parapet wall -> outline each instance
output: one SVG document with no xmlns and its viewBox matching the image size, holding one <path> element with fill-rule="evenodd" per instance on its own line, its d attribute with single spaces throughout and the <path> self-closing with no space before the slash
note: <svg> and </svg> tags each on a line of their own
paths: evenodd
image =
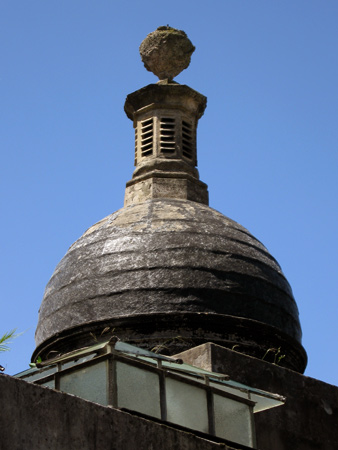
<svg viewBox="0 0 338 450">
<path fill-rule="evenodd" d="M 0 450 L 137 450 L 149 450 L 153 449 L 174 450 L 236 450 L 222 443 L 214 443 L 188 432 L 183 431 L 115 409 L 101 406 L 76 397 L 32 384 L 6 375 L 0 375 L 0 396 L 1 400 L 0 417 Z"/>
</svg>

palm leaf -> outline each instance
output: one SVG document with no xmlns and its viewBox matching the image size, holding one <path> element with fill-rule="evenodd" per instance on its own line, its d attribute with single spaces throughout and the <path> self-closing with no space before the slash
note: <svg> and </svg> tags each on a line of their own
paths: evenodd
<svg viewBox="0 0 338 450">
<path fill-rule="evenodd" d="M 10 331 L 5 333 L 4 335 L 0 337 L 0 352 L 8 351 L 10 350 L 9 345 L 11 343 L 11 339 L 15 338 L 17 335 L 15 334 L 16 330 L 17 329 L 14 329 Z"/>
</svg>

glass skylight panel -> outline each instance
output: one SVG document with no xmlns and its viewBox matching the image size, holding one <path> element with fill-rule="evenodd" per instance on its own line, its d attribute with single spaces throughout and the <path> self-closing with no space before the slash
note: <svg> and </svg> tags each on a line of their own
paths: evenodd
<svg viewBox="0 0 338 450">
<path fill-rule="evenodd" d="M 64 373 L 60 372 L 60 390 L 64 392 L 69 393 L 93 402 L 106 406 L 108 405 L 108 395 L 107 382 L 108 376 L 107 372 L 108 368 L 108 360 L 102 361 L 95 364 L 88 365 L 87 367 L 82 366 L 77 370 L 71 370 Z"/>
<path fill-rule="evenodd" d="M 156 373 L 118 361 L 116 364 L 117 407 L 125 408 L 137 411 L 157 418 L 161 418 L 159 382 L 159 377 Z"/>
<path fill-rule="evenodd" d="M 117 342 L 107 342 L 73 352 L 40 364 L 35 367 L 17 375 L 19 378 L 63 391 L 97 403 L 130 410 L 222 438 L 254 448 L 254 430 L 253 413 L 281 405 L 284 401 L 283 397 L 253 388 L 229 379 L 226 375 L 212 372 L 182 363 L 178 360 L 158 354 L 119 341 Z"/>
</svg>

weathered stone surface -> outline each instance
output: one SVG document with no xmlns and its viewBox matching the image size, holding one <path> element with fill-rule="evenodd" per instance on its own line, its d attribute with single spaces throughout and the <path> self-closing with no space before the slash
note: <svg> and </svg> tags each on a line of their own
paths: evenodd
<svg viewBox="0 0 338 450">
<path fill-rule="evenodd" d="M 154 73 L 161 80 L 166 79 L 171 80 L 190 65 L 191 56 L 195 49 L 185 32 L 180 30 L 175 29 L 168 26 L 162 26 L 147 36 L 141 44 L 140 49 L 140 55 L 146 69 Z"/>
<path fill-rule="evenodd" d="M 126 412 L 92 403 L 73 396 L 42 387 L 4 375 L 0 375 L 1 408 L 0 413 L 0 450 L 140 450 L 160 449 L 167 450 L 241 450 L 241 446 L 229 446 L 224 443 L 211 442 L 207 437 L 201 437 L 186 430 L 184 431 L 166 424 L 155 422 Z"/>
<path fill-rule="evenodd" d="M 179 178 L 179 173 L 168 176 L 162 176 L 167 174 L 157 173 L 157 176 L 147 177 L 143 180 L 132 181 L 127 184 L 125 195 L 125 206 L 144 202 L 151 199 L 158 199 L 163 198 L 170 199 L 177 199 L 188 200 L 201 203 L 208 205 L 208 193 L 206 185 L 193 177 L 186 176 Z"/>
<path fill-rule="evenodd" d="M 59 336 L 71 329 L 75 335 L 77 326 L 82 330 L 94 323 L 98 330 L 103 330 L 99 323 L 108 323 L 113 328 L 118 325 L 122 338 L 128 340 L 128 333 L 133 336 L 133 342 L 137 343 L 137 332 L 143 345 L 152 345 L 184 333 L 184 327 L 193 335 L 199 328 L 198 339 L 213 340 L 210 320 L 206 326 L 205 315 L 210 316 L 216 327 L 214 337 L 217 343 L 229 346 L 236 344 L 241 340 L 239 328 L 233 325 L 237 318 L 243 330 L 243 342 L 250 340 L 253 347 L 255 340 L 249 328 L 254 326 L 260 351 L 264 352 L 264 346 L 270 345 L 268 334 L 272 339 L 279 333 L 286 336 L 293 343 L 300 360 L 295 364 L 292 360 L 287 364 L 301 372 L 305 367 L 306 356 L 300 344 L 301 336 L 297 307 L 292 295 L 291 289 L 278 264 L 262 244 L 253 237 L 247 230 L 218 212 L 202 204 L 181 200 L 153 200 L 123 208 L 92 227 L 71 247 L 56 269 L 46 289 L 40 312 L 36 338 L 39 352 L 48 340 L 48 349 L 52 348 L 51 342 L 58 340 Z M 159 328 L 147 331 L 147 315 Z M 257 323 L 268 328 L 259 336 L 259 328 L 251 324 Z M 176 329 L 170 321 L 170 316 L 175 316 Z M 254 322 L 246 322 L 247 331 L 243 325 L 243 319 Z M 189 313 L 197 316 L 188 320 Z M 156 318 L 168 316 L 166 320 Z"/>
<path fill-rule="evenodd" d="M 167 108 L 187 109 L 190 113 L 194 114 L 198 119 L 201 118 L 205 110 L 207 102 L 207 98 L 203 95 L 186 85 L 172 84 L 166 85 L 150 84 L 128 95 L 126 99 L 124 109 L 126 114 L 129 119 L 134 120 L 136 112 L 152 104 L 157 105 L 167 106 Z"/>
<path fill-rule="evenodd" d="M 271 364 L 210 343 L 208 343 L 187 351 L 176 356 L 183 359 L 187 363 L 212 371 L 229 375 L 231 379 L 235 380 L 244 384 L 286 397 L 286 403 L 282 406 L 255 414 L 257 442 L 257 448 L 261 449 L 286 450 L 294 449 L 301 450 L 336 450 L 338 439 L 338 387 L 299 374 L 275 364 Z"/>
<path fill-rule="evenodd" d="M 125 199 L 125 206 L 157 198 L 171 198 L 184 199 L 208 204 L 208 196 L 207 185 L 200 181 L 197 165 L 196 133 L 198 120 L 204 112 L 206 105 L 206 97 L 188 87 L 174 84 L 166 85 L 149 85 L 127 96 L 125 104 L 125 112 L 132 121 L 135 129 L 135 163 L 136 167 L 131 180 L 127 183 Z M 169 149 L 165 145 L 169 145 Z"/>
</svg>

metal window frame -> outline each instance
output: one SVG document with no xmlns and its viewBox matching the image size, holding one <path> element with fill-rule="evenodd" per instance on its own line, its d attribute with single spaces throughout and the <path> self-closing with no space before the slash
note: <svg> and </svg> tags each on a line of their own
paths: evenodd
<svg viewBox="0 0 338 450">
<path fill-rule="evenodd" d="M 166 379 L 170 378 L 185 384 L 202 389 L 205 393 L 207 407 L 208 427 L 208 433 L 212 436 L 216 436 L 215 429 L 215 419 L 213 395 L 215 394 L 235 401 L 248 406 L 250 421 L 250 431 L 252 444 L 255 449 L 256 442 L 253 412 L 254 402 L 248 398 L 241 397 L 209 385 L 209 378 L 212 378 L 212 383 L 217 383 L 217 379 L 210 377 L 205 374 L 189 373 L 183 370 L 170 370 L 162 365 L 162 361 L 160 358 L 150 362 L 137 356 L 128 355 L 116 350 L 111 345 L 107 345 L 106 353 L 96 356 L 89 360 L 75 364 L 71 367 L 63 368 L 65 364 L 73 360 L 76 362 L 76 358 L 70 356 L 62 360 L 55 363 L 57 368 L 56 372 L 47 376 L 34 381 L 35 384 L 42 385 L 53 380 L 55 389 L 60 390 L 61 382 L 62 377 L 92 366 L 107 360 L 107 385 L 108 393 L 106 406 L 123 409 L 123 405 L 118 405 L 118 391 L 116 363 L 119 362 L 151 372 L 158 375 L 160 411 L 161 416 L 160 419 L 167 422 Z"/>
</svg>

